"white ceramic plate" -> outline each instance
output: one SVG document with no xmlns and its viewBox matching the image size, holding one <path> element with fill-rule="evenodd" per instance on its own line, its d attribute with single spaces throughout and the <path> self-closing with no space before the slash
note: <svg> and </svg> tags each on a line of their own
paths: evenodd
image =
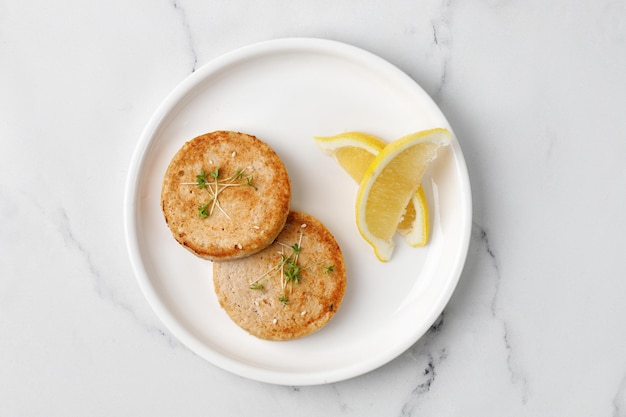
<svg viewBox="0 0 626 417">
<path fill-rule="evenodd" d="M 466 257 L 471 229 L 471 195 L 466 166 L 456 137 L 428 171 L 423 183 L 431 212 L 431 241 L 425 248 L 410 248 L 399 238 L 391 262 L 381 263 L 358 233 L 353 216 L 357 185 L 334 161 L 319 150 L 311 137 L 353 130 L 368 132 L 390 141 L 411 132 L 434 127 L 451 127 L 433 101 L 414 81 L 391 64 L 370 53 L 342 43 L 316 39 L 281 39 L 247 46 L 213 60 L 183 81 L 163 102 L 145 128 L 130 167 L 125 200 L 125 225 L 129 254 L 139 284 L 154 311 L 172 333 L 190 349 L 213 364 L 238 375 L 265 382 L 288 385 L 311 385 L 338 381 L 366 373 L 390 361 L 415 343 L 440 315 L 455 289 Z M 292 208 L 312 214 L 325 223 L 343 249 L 348 283 L 343 305 L 327 326 L 315 334 L 290 342 L 265 342 L 247 334 L 232 322 L 218 304 L 212 286 L 212 263 L 196 258 L 174 241 L 163 219 L 159 202 L 162 177 L 171 158 L 184 142 L 212 130 L 234 130 L 253 134 L 268 143 L 282 158 L 291 177 L 293 190 Z"/>
</svg>

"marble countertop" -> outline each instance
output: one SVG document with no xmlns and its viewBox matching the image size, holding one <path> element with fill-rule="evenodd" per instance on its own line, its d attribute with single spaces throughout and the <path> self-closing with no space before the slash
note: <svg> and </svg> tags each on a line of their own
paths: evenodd
<svg viewBox="0 0 626 417">
<path fill-rule="evenodd" d="M 490 0 L 467 2 L 445 0 L 373 2 L 315 2 L 161 1 L 56 2 L 7 0 L 0 2 L 0 410 L 2 416 L 220 415 L 381 416 L 626 416 L 626 264 L 625 260 L 626 154 L 626 2 L 615 0 L 552 1 Z M 409 349 L 384 366 L 360 376 L 332 384 L 297 387 L 268 384 L 233 375 L 204 360 L 179 342 L 154 314 L 135 280 L 126 248 L 123 219 L 124 188 L 132 156 L 142 130 L 160 103 L 176 85 L 204 64 L 233 49 L 256 42 L 285 37 L 313 37 L 337 40 L 371 51 L 402 69 L 430 94 L 453 126 L 464 153 L 472 186 L 473 224 L 468 257 L 457 288 L 436 325 Z"/>
</svg>

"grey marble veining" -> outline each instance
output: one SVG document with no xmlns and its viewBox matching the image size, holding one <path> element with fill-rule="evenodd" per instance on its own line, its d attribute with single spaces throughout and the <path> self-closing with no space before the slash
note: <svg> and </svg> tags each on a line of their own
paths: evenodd
<svg viewBox="0 0 626 417">
<path fill-rule="evenodd" d="M 187 39 L 188 47 L 192 57 L 192 65 L 191 72 L 195 72 L 198 63 L 198 59 L 196 51 L 195 42 L 192 36 L 191 30 L 185 9 L 177 1 L 173 1 L 172 3 L 175 10 L 180 15 L 180 19 L 183 31 L 186 35 Z"/>
</svg>

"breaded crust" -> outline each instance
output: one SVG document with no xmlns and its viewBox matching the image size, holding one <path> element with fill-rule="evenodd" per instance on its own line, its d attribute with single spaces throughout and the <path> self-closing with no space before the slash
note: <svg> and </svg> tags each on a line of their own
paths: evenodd
<svg viewBox="0 0 626 417">
<path fill-rule="evenodd" d="M 253 335 L 266 340 L 288 340 L 298 338 L 316 331 L 326 325 L 340 307 L 346 289 L 346 275 L 343 257 L 340 247 L 332 235 L 321 222 L 312 216 L 301 212 L 291 212 L 284 228 L 274 243 L 264 250 L 247 258 L 229 262 L 216 262 L 213 267 L 214 288 L 220 304 L 236 324 Z M 286 275 L 295 270 L 288 263 L 296 264 L 300 276 L 298 284 L 285 279 Z M 298 245 L 300 249 L 295 263 L 293 245 Z"/>
<path fill-rule="evenodd" d="M 164 176 L 161 197 L 162 208 L 166 222 L 176 240 L 194 254 L 204 259 L 225 261 L 248 256 L 263 249 L 273 242 L 284 226 L 289 210 L 291 195 L 291 186 L 286 168 L 276 153 L 264 142 L 251 135 L 227 131 L 215 131 L 195 138 L 185 143 L 172 159 Z M 198 176 L 205 172 L 206 186 L 198 187 Z"/>
</svg>

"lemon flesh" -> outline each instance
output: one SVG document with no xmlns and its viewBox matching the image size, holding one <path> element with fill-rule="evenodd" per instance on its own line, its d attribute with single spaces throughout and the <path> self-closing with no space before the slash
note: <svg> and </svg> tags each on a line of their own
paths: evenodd
<svg viewBox="0 0 626 417">
<path fill-rule="evenodd" d="M 358 147 L 346 146 L 337 150 L 335 156 L 337 160 L 344 170 L 359 184 L 370 163 L 374 160 L 375 154 L 373 154 L 368 151 Z"/>
<path fill-rule="evenodd" d="M 426 197 L 421 184 L 416 193 L 411 199 L 409 203 L 406 207 L 405 213 L 397 227 L 397 231 L 403 236 L 408 244 L 414 247 L 425 246 L 428 240 L 429 234 L 429 212 Z M 418 216 L 417 212 L 421 213 Z"/>
<path fill-rule="evenodd" d="M 402 219 L 406 207 L 420 186 L 422 178 L 431 161 L 435 159 L 439 148 L 450 143 L 450 133 L 445 129 L 438 128 L 405 136 L 391 143 L 380 152 L 368 167 L 360 184 L 356 205 L 356 212 L 357 224 L 359 231 L 364 238 L 374 249 L 375 253 L 379 260 L 386 261 L 390 259 L 394 246 L 392 237 Z"/>
</svg>

